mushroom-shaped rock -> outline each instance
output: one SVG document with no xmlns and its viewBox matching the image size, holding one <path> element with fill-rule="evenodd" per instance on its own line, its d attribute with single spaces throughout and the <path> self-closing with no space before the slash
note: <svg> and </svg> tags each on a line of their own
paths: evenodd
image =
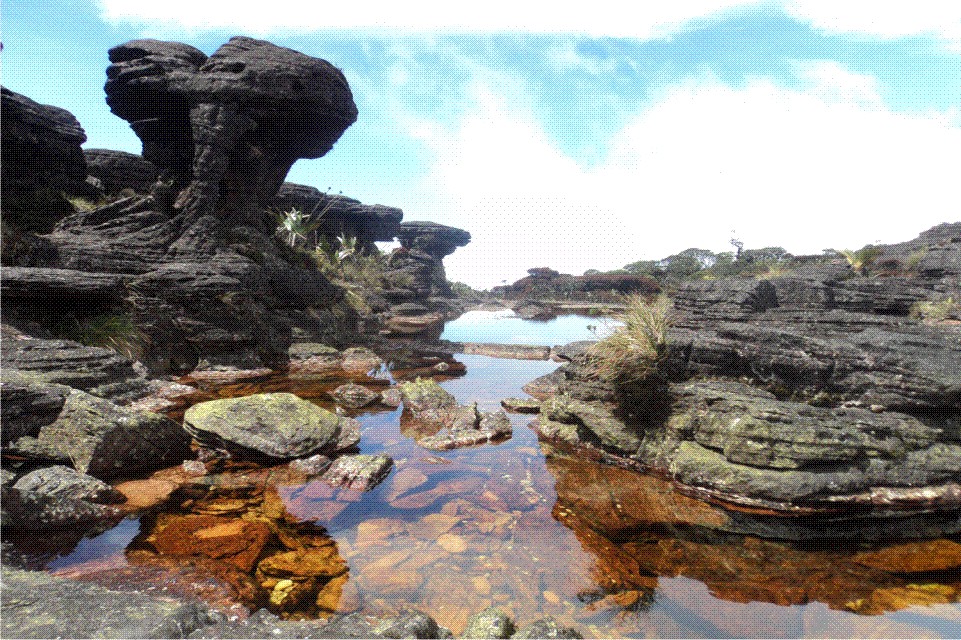
<svg viewBox="0 0 961 640">
<path fill-rule="evenodd" d="M 86 139 L 85 132 L 75 117 L 68 111 L 57 107 L 40 104 L 4 87 L 0 89 L 0 103 L 2 107 L 2 160 L 1 167 L 4 223 L 31 232 L 40 233 L 49 231 L 58 219 L 72 212 L 70 204 L 60 196 L 62 192 L 75 193 L 86 178 L 86 167 L 81 145 Z"/>
<path fill-rule="evenodd" d="M 432 222 L 418 221 L 407 221 L 401 223 L 397 236 L 404 248 L 420 250 L 439 260 L 451 254 L 459 247 L 466 246 L 471 240 L 471 234 L 464 230 Z"/>
<path fill-rule="evenodd" d="M 397 236 L 403 216 L 403 211 L 398 208 L 381 205 L 366 205 L 355 199 L 344 196 L 325 193 L 314 187 L 284 182 L 273 201 L 273 207 L 284 212 L 295 207 L 321 224 L 316 231 L 322 235 L 334 238 L 342 236 L 356 238 L 360 246 L 370 250 L 374 242 L 390 242 Z"/>
<path fill-rule="evenodd" d="M 289 393 L 269 393 L 199 403 L 186 411 L 184 418 L 184 428 L 202 444 L 227 450 L 242 457 L 284 459 L 307 457 L 315 453 L 332 453 L 342 449 L 338 436 L 348 428 L 346 419 Z"/>
<path fill-rule="evenodd" d="M 188 224 L 210 215 L 269 231 L 274 220 L 265 212 L 293 163 L 300 158 L 317 158 L 326 154 L 348 126 L 357 120 L 357 110 L 345 76 L 330 63 L 265 41 L 235 36 L 208 58 L 202 51 L 180 43 L 138 39 L 111 49 L 105 89 L 110 110 L 128 122 L 144 143 L 143 156 L 157 166 L 163 179 L 172 179 L 179 193 L 175 206 L 186 214 Z"/>
</svg>

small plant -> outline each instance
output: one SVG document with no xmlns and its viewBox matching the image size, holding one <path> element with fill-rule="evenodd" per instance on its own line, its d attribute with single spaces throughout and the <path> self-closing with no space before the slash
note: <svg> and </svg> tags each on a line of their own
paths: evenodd
<svg viewBox="0 0 961 640">
<path fill-rule="evenodd" d="M 858 272 L 864 273 L 867 269 L 883 252 L 881 248 L 870 245 L 868 245 L 860 249 L 852 250 L 843 249 L 838 252 L 845 257 L 852 269 Z"/>
<path fill-rule="evenodd" d="M 942 322 L 950 318 L 956 318 L 961 317 L 961 303 L 954 301 L 953 297 L 949 297 L 943 300 L 919 302 L 913 304 L 910 310 L 911 317 L 921 320 L 925 320 L 935 322 Z"/>
<path fill-rule="evenodd" d="M 311 214 L 305 214 L 299 209 L 294 207 L 287 211 L 275 213 L 275 217 L 278 223 L 278 233 L 283 237 L 290 247 L 295 247 L 298 240 L 306 240 L 307 235 L 317 229 L 322 223 L 322 216 L 315 220 L 311 221 Z"/>
<path fill-rule="evenodd" d="M 604 380 L 618 384 L 643 381 L 655 372 L 667 353 L 667 333 L 672 323 L 672 306 L 668 298 L 662 295 L 651 301 L 638 294 L 625 298 L 626 309 L 614 318 L 624 323 L 608 336 L 591 346 L 588 352 L 593 373 Z"/>
<path fill-rule="evenodd" d="M 64 321 L 55 329 L 57 333 L 67 338 L 88 346 L 103 347 L 111 349 L 132 360 L 139 359 L 148 338 L 134 325 L 130 316 L 124 315 L 98 315 L 81 319 L 73 318 Z"/>
</svg>

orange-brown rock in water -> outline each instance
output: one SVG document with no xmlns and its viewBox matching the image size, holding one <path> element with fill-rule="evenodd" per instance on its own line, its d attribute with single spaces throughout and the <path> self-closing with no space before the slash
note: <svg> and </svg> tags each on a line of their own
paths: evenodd
<svg viewBox="0 0 961 640">
<path fill-rule="evenodd" d="M 851 559 L 857 563 L 891 572 L 904 573 L 914 573 L 961 568 L 961 544 L 944 539 L 939 540 L 900 544 L 887 547 L 875 551 L 858 553 Z"/>
<path fill-rule="evenodd" d="M 150 540 L 160 553 L 167 555 L 188 556 L 201 556 L 228 561 L 246 571 L 250 571 L 265 545 L 272 535 L 270 529 L 265 523 L 203 515 L 188 515 L 168 519 Z"/>
</svg>

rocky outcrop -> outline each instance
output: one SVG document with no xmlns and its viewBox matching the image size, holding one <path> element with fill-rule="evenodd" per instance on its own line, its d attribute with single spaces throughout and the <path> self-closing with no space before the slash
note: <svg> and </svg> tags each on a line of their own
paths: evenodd
<svg viewBox="0 0 961 640">
<path fill-rule="evenodd" d="M 387 477 L 393 467 L 393 460 L 388 456 L 382 454 L 378 455 L 366 455 L 358 454 L 339 458 L 330 466 L 322 476 L 325 481 L 336 487 L 342 487 L 363 492 L 369 491 L 375 487 Z"/>
<path fill-rule="evenodd" d="M 5 487 L 3 494 L 3 508 L 8 520 L 4 521 L 5 537 L 13 537 L 24 532 L 49 534 L 53 537 L 66 535 L 71 538 L 67 550 L 87 533 L 101 531 L 113 525 L 120 517 L 120 511 L 113 506 L 124 501 L 124 496 L 102 481 L 64 466 L 53 466 L 34 470 L 19 477 L 11 487 Z"/>
<path fill-rule="evenodd" d="M 374 242 L 390 242 L 398 235 L 403 214 L 402 209 L 380 205 L 366 205 L 355 199 L 344 196 L 325 193 L 313 187 L 291 183 L 283 183 L 273 201 L 273 207 L 280 212 L 295 208 L 311 216 L 311 220 L 321 222 L 315 232 L 333 242 L 339 237 L 356 238 L 359 248 L 368 251 L 374 249 Z"/>
<path fill-rule="evenodd" d="M 106 100 L 114 114 L 128 121 L 144 144 L 144 157 L 158 168 L 161 180 L 172 180 L 178 192 L 174 208 L 183 214 L 187 227 L 208 215 L 271 234 L 273 221 L 266 211 L 293 163 L 300 158 L 319 158 L 327 153 L 345 129 L 357 119 L 357 110 L 344 75 L 329 63 L 264 41 L 236 36 L 209 57 L 189 45 L 151 40 L 135 40 L 110 49 Z"/>
<path fill-rule="evenodd" d="M 141 194 L 148 194 L 156 181 L 157 168 L 150 162 L 141 156 L 127 152 L 107 149 L 84 149 L 83 154 L 86 161 L 88 178 L 94 178 L 93 183 L 102 190 L 104 194 L 111 195 L 120 194 L 125 188 Z"/>
<path fill-rule="evenodd" d="M 566 300 L 597 301 L 617 300 L 625 294 L 638 294 L 648 296 L 656 295 L 661 289 L 657 282 L 646 276 L 634 274 L 607 274 L 601 273 L 578 276 L 563 274 L 548 267 L 528 269 L 529 275 L 509 285 L 492 288 L 493 295 L 510 300 L 523 300 L 535 302 Z M 538 315 L 532 314 L 532 318 Z"/>
<path fill-rule="evenodd" d="M 11 229 L 4 232 L 4 264 L 17 264 L 17 256 L 7 254 L 16 249 L 7 233 L 42 233 L 50 231 L 56 221 L 73 211 L 72 205 L 63 198 L 63 193 L 72 194 L 80 190 L 87 173 L 81 145 L 87 138 L 80 124 L 70 112 L 54 106 L 39 104 L 22 95 L 3 87 L 0 91 L 2 103 L 2 181 L 4 226 Z"/>
<path fill-rule="evenodd" d="M 785 512 L 842 514 L 935 512 L 936 531 L 958 531 L 961 526 L 961 336 L 956 323 L 916 319 L 917 304 L 944 296 L 954 285 L 955 256 L 961 254 L 961 224 L 938 227 L 907 246 L 911 252 L 939 256 L 944 266 L 928 265 L 914 273 L 860 275 L 839 264 L 814 264 L 772 280 L 738 279 L 688 282 L 674 296 L 674 324 L 668 335 L 668 353 L 657 374 L 643 383 L 620 387 L 596 378 L 584 350 L 570 350 L 568 364 L 528 389 L 548 398 L 535 425 L 544 438 L 571 443 L 601 460 L 664 472 L 688 492 L 727 504 Z M 906 251 L 897 246 L 880 248 L 882 255 Z M 903 526 L 906 537 L 929 530 Z"/>
<path fill-rule="evenodd" d="M 427 301 L 431 298 L 445 299 L 454 297 L 443 266 L 443 258 L 451 254 L 459 247 L 466 246 L 470 241 L 471 236 L 467 231 L 431 222 L 407 221 L 401 223 L 397 236 L 403 247 L 391 255 L 389 262 L 389 272 L 394 280 L 409 283 L 400 288 L 411 292 L 411 298 L 401 300 L 396 293 L 385 292 L 385 297 L 394 302 L 406 302 L 414 299 Z"/>
<path fill-rule="evenodd" d="M 455 398 L 431 379 L 424 380 L 418 379 L 413 382 L 405 382 L 398 385 L 404 400 L 405 412 L 401 419 L 401 430 L 415 438 L 420 446 L 436 450 L 444 450 L 504 440 L 512 435 L 512 426 L 508 417 L 503 411 L 489 413 L 478 411 L 476 402 L 470 405 L 458 405 Z"/>
<path fill-rule="evenodd" d="M 244 458 L 265 459 L 288 459 L 305 457 L 316 453 L 331 454 L 356 446 L 360 433 L 354 437 L 355 426 L 347 418 L 336 415 L 290 393 L 272 393 L 204 402 L 192 406 L 184 415 L 184 428 L 199 441 L 207 446 L 225 450 Z M 350 432 L 350 438 L 341 437 Z"/>
</svg>

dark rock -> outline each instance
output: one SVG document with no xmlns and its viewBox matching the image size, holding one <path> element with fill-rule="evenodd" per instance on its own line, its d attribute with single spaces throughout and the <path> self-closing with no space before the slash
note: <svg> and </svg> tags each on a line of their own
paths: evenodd
<svg viewBox="0 0 961 640">
<path fill-rule="evenodd" d="M 555 361 L 562 362 L 570 361 L 579 356 L 583 356 L 587 351 L 597 341 L 577 341 L 560 346 L 556 346 L 552 348 L 550 358 Z"/>
<path fill-rule="evenodd" d="M 491 607 L 468 618 L 464 631 L 460 637 L 466 639 L 501 639 L 510 638 L 516 629 L 510 616 L 500 609 Z"/>
<path fill-rule="evenodd" d="M 531 398 L 512 398 L 501 399 L 501 405 L 506 410 L 513 413 L 535 414 L 541 412 L 541 401 Z"/>
<path fill-rule="evenodd" d="M 387 477 L 393 467 L 393 459 L 386 455 L 363 455 L 359 454 L 337 458 L 323 476 L 324 480 L 334 486 L 347 488 L 363 492 L 371 490 Z"/>
<path fill-rule="evenodd" d="M 87 172 L 81 145 L 87 138 L 80 124 L 71 113 L 61 108 L 39 104 L 4 87 L 0 89 L 0 103 L 2 107 L 2 168 L 3 216 L 5 225 L 24 233 L 48 233 L 57 220 L 73 211 L 72 205 L 63 198 L 62 193 L 75 194 L 84 182 Z M 4 242 L 4 264 L 14 264 L 14 257 L 6 255 L 11 248 L 5 233 Z"/>
<path fill-rule="evenodd" d="M 402 245 L 401 249 L 394 252 L 389 259 L 387 276 L 389 280 L 403 284 L 398 286 L 413 293 L 414 299 L 423 300 L 433 297 L 447 299 L 454 297 L 443 266 L 443 258 L 455 251 L 457 247 L 464 246 L 470 242 L 470 234 L 466 231 L 431 222 L 412 222 L 401 222 L 397 235 Z M 393 294 L 385 296 L 390 300 Z M 398 298 L 399 302 L 408 298 Z"/>
<path fill-rule="evenodd" d="M 445 628 L 439 627 L 430 617 L 418 612 L 412 612 L 371 622 L 369 616 L 359 613 L 335 616 L 324 623 L 315 621 L 299 622 L 283 620 L 265 610 L 260 610 L 245 620 L 231 621 L 222 619 L 210 626 L 197 630 L 189 638 L 222 638 L 253 639 L 274 637 L 324 639 L 347 638 L 438 638 L 451 637 Z"/>
<path fill-rule="evenodd" d="M 229 211 L 233 224 L 244 224 L 265 232 L 272 232 L 272 218 L 265 212 L 294 161 L 300 158 L 318 158 L 327 153 L 346 128 L 356 120 L 357 111 L 344 75 L 328 62 L 262 41 L 236 36 L 207 58 L 202 52 L 179 43 L 137 39 L 111 49 L 106 90 L 108 103 L 113 113 L 128 121 L 144 143 L 144 157 L 158 167 L 162 178 L 170 177 L 185 186 L 177 198 L 176 208 L 184 212 L 190 222 Z"/>
<path fill-rule="evenodd" d="M 141 156 L 126 152 L 107 149 L 85 149 L 83 153 L 86 160 L 87 173 L 98 180 L 106 194 L 116 194 L 125 189 L 130 189 L 137 193 L 148 194 L 156 180 L 157 168 L 150 162 Z"/>
<path fill-rule="evenodd" d="M 66 399 L 70 393 L 70 388 L 66 386 L 42 382 L 28 375 L 5 368 L 0 374 L 0 415 L 2 415 L 2 429 L 0 429 L 0 442 L 3 448 L 25 436 L 36 437 L 42 427 L 55 421 L 62 411 Z"/>
<path fill-rule="evenodd" d="M 402 222 L 397 236 L 404 248 L 410 250 L 419 250 L 438 260 L 442 260 L 446 256 L 451 254 L 459 247 L 466 246 L 471 240 L 470 232 L 432 222 L 412 221 Z"/>
<path fill-rule="evenodd" d="M 113 591 L 97 586 L 55 577 L 43 572 L 24 571 L 2 567 L 3 590 L 0 594 L 2 602 L 1 631 L 5 638 L 49 638 L 66 637 L 83 638 L 181 638 L 218 620 L 216 615 L 201 605 L 136 593 Z"/>
<path fill-rule="evenodd" d="M 349 408 L 360 408 L 373 403 L 380 397 L 379 394 L 370 390 L 365 387 L 352 383 L 348 383 L 340 386 L 333 390 L 330 394 L 333 399 L 340 405 Z"/>
<path fill-rule="evenodd" d="M 526 312 L 530 319 L 553 317 L 557 313 L 537 303 L 546 301 L 575 300 L 595 302 L 606 301 L 619 301 L 622 295 L 635 294 L 647 296 L 656 295 L 661 289 L 657 282 L 646 276 L 633 274 L 598 274 L 578 276 L 563 274 L 548 268 L 533 268 L 528 270 L 529 275 L 509 285 L 492 288 L 492 294 L 508 300 L 527 301 L 531 309 Z"/>
<path fill-rule="evenodd" d="M 205 402 L 193 405 L 184 415 L 184 428 L 202 444 L 227 450 L 242 457 L 277 459 L 299 458 L 318 453 L 332 453 L 340 449 L 339 440 L 345 419 L 289 393 L 269 393 Z"/>
<path fill-rule="evenodd" d="M 3 269 L 3 277 L 0 287 L 3 303 L 7 305 L 35 305 L 47 303 L 52 300 L 56 300 L 62 313 L 73 311 L 77 307 L 95 307 L 113 305 L 121 302 L 126 292 L 123 277 L 116 274 L 102 273 L 93 273 L 75 270 L 28 267 L 8 267 Z"/>
<path fill-rule="evenodd" d="M 53 422 L 41 426 L 35 436 L 26 435 L 8 443 L 7 451 L 31 459 L 72 463 L 78 471 L 103 479 L 134 475 L 179 463 L 189 456 L 189 438 L 179 425 L 165 417 L 156 414 L 125 408 L 73 388 L 66 397 L 61 410 Z"/>
<path fill-rule="evenodd" d="M 385 620 L 376 627 L 374 632 L 384 638 L 441 638 L 441 629 L 431 617 L 423 613 L 415 611 L 406 612 L 395 618 Z"/>
</svg>

